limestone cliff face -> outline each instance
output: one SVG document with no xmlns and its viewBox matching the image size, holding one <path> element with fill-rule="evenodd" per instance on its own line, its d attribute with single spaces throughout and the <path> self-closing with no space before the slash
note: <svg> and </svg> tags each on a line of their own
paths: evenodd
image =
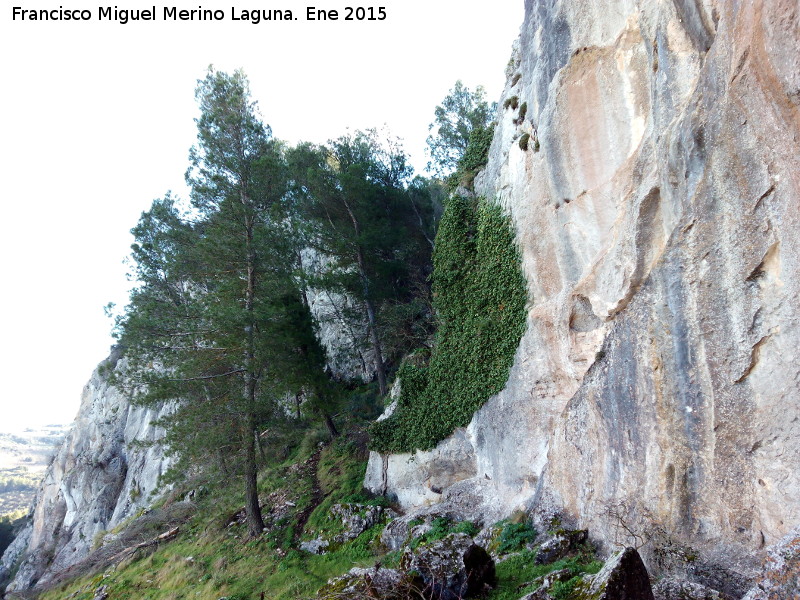
<svg viewBox="0 0 800 600">
<path fill-rule="evenodd" d="M 355 299 L 344 294 L 329 291 L 311 286 L 305 289 L 306 299 L 317 327 L 316 332 L 319 340 L 326 352 L 328 369 L 332 376 L 338 379 L 370 381 L 376 373 L 375 355 L 368 342 L 369 336 L 368 322 L 363 318 L 364 310 Z M 301 252 L 303 268 L 306 272 L 316 277 L 324 275 L 331 267 L 332 259 L 312 248 L 306 248 Z"/>
<path fill-rule="evenodd" d="M 541 513 L 560 511 L 609 547 L 626 542 L 622 522 L 638 531 L 657 530 L 713 560 L 715 554 L 752 556 L 790 531 L 800 520 L 800 197 L 800 10 L 796 0 L 744 1 L 698 0 L 630 1 L 527 0 L 525 21 L 511 61 L 488 166 L 475 182 L 478 192 L 501 203 L 514 218 L 531 296 L 528 324 L 505 390 L 488 401 L 466 428 L 431 452 L 416 456 L 372 457 L 366 483 L 373 489 L 395 494 L 409 507 L 467 496 L 490 519 L 521 508 Z M 454 456 L 449 447 L 458 447 L 458 469 L 439 468 Z M 527 151 L 519 137 L 528 134 Z"/>
<path fill-rule="evenodd" d="M 93 374 L 83 391 L 80 409 L 72 427 L 47 470 L 35 500 L 31 525 L 24 535 L 28 540 L 23 561 L 9 590 L 23 590 L 76 563 L 88 554 L 97 535 L 112 528 L 152 502 L 151 492 L 157 489 L 158 478 L 168 467 L 169 459 L 164 456 L 164 448 L 159 444 L 143 446 L 136 443 L 158 441 L 164 433 L 151 423 L 161 415 L 149 409 L 131 406 L 126 396 L 108 382 L 108 374 L 121 366 L 120 352 L 115 351 Z"/>
</svg>

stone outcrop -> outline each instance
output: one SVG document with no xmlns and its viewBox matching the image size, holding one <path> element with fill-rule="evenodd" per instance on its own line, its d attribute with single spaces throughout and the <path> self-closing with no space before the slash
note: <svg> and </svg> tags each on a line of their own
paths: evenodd
<svg viewBox="0 0 800 600">
<path fill-rule="evenodd" d="M 640 542 L 647 566 L 664 569 L 663 553 L 675 548 L 698 581 L 740 596 L 766 548 L 788 533 L 800 516 L 800 276 L 800 53 L 800 8 L 795 0 L 740 0 L 623 1 L 527 0 L 525 21 L 511 61 L 487 168 L 474 180 L 477 192 L 505 206 L 515 224 L 531 298 L 527 326 L 505 389 L 485 403 L 468 426 L 429 452 L 395 456 L 372 455 L 366 483 L 370 489 L 396 497 L 408 509 L 461 497 L 490 522 L 521 507 L 546 522 L 555 515 L 592 532 L 607 551 Z"/>
<path fill-rule="evenodd" d="M 32 527 L 26 526 L 15 538 L 12 543 L 8 546 L 0 559 L 0 597 L 2 597 L 2 592 L 12 575 L 16 566 L 17 566 L 24 554 L 29 544 L 32 531 Z"/>
<path fill-rule="evenodd" d="M 800 597 L 800 527 L 797 527 L 769 550 L 761 571 L 752 589 L 745 595 L 743 600 L 781 600 Z"/>
<path fill-rule="evenodd" d="M 313 540 L 301 542 L 300 549 L 313 554 L 324 554 L 333 547 L 353 541 L 366 531 L 380 523 L 395 519 L 399 515 L 391 509 L 380 506 L 376 506 L 353 503 L 332 505 L 328 517 L 329 521 L 340 522 L 342 531 L 334 534 L 326 533 Z"/>
<path fill-rule="evenodd" d="M 319 340 L 326 352 L 328 370 L 334 377 L 347 380 L 371 380 L 376 374 L 375 354 L 368 341 L 369 335 L 368 325 L 365 320 L 363 307 L 353 298 L 343 294 L 310 286 L 304 292 L 316 325 L 316 332 Z M 333 262 L 331 258 L 311 248 L 307 248 L 301 252 L 303 268 L 310 274 L 321 276 L 327 273 Z"/>
<path fill-rule="evenodd" d="M 409 569 L 413 572 L 419 573 L 425 585 L 425 590 L 434 598 L 445 600 L 457 600 L 464 598 L 476 597 L 484 591 L 484 586 L 493 586 L 496 582 L 494 561 L 485 549 L 475 544 L 470 536 L 462 533 L 452 533 L 441 539 L 422 546 L 415 552 L 407 551 Z"/>
<path fill-rule="evenodd" d="M 653 594 L 647 571 L 637 551 L 630 547 L 611 556 L 600 571 L 583 582 L 579 596 L 596 600 L 626 600 L 630 599 L 643 600 L 653 600 Z"/>
<path fill-rule="evenodd" d="M 485 549 L 475 544 L 470 536 L 462 533 L 452 533 L 442 538 L 422 545 L 414 550 L 406 546 L 398 569 L 386 569 L 377 564 L 373 569 L 354 568 L 344 575 L 328 582 L 318 593 L 317 598 L 342 600 L 347 599 L 379 598 L 383 600 L 405 600 L 411 598 L 427 598 L 439 600 L 458 600 L 466 598 L 482 597 L 485 592 L 496 584 L 495 562 Z"/>
<path fill-rule="evenodd" d="M 23 590 L 78 562 L 89 554 L 96 538 L 150 505 L 153 499 L 151 493 L 158 491 L 158 479 L 170 464 L 159 441 L 164 432 L 152 424 L 168 407 L 159 412 L 131 405 L 123 392 L 109 383 L 109 375 L 122 366 L 121 352 L 115 349 L 110 357 L 96 369 L 83 391 L 81 405 L 74 424 L 49 465 L 36 496 L 31 524 L 24 534 L 28 538 L 21 564 L 8 590 Z"/>
<path fill-rule="evenodd" d="M 420 578 L 410 577 L 399 570 L 377 567 L 372 568 L 354 568 L 344 575 L 328 582 L 319 592 L 317 596 L 320 600 L 361 600 L 365 598 L 380 598 L 386 600 L 402 600 L 421 590 L 423 585 Z"/>
</svg>

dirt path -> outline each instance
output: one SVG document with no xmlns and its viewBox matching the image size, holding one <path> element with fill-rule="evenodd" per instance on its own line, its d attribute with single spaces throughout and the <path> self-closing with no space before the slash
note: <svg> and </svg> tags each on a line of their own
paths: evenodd
<svg viewBox="0 0 800 600">
<path fill-rule="evenodd" d="M 312 486 L 312 496 L 308 505 L 297 514 L 297 519 L 293 537 L 293 546 L 297 547 L 305 526 L 311 514 L 322 501 L 324 496 L 319 484 L 317 473 L 321 453 L 324 448 L 320 448 L 308 459 L 304 462 L 301 471 L 302 475 L 310 478 Z"/>
</svg>

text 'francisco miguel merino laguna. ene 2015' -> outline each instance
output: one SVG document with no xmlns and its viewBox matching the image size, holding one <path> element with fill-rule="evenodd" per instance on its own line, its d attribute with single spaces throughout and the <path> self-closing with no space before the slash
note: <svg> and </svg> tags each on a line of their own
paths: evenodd
<svg viewBox="0 0 800 600">
<path fill-rule="evenodd" d="M 12 10 L 12 21 L 105 21 L 123 24 L 140 21 L 226 21 L 229 14 L 230 21 L 243 22 L 254 24 L 273 21 L 293 21 L 300 20 L 301 16 L 307 21 L 381 21 L 386 19 L 386 7 L 356 7 L 348 6 L 338 9 L 307 7 L 302 11 L 287 9 L 242 9 L 232 6 L 229 12 L 219 9 L 204 9 L 201 5 L 194 9 L 180 9 L 174 6 L 139 8 L 130 9 L 113 6 L 99 7 L 95 10 L 66 8 L 62 6 L 52 9 L 33 9 L 14 6 Z"/>
</svg>

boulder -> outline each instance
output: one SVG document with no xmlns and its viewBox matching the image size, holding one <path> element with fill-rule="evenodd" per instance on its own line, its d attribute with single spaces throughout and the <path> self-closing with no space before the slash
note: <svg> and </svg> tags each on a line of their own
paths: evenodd
<svg viewBox="0 0 800 600">
<path fill-rule="evenodd" d="M 433 520 L 444 518 L 451 522 L 459 522 L 464 520 L 464 516 L 447 505 L 439 505 L 421 509 L 393 519 L 388 523 L 381 536 L 381 542 L 391 551 L 399 550 L 406 544 L 431 530 Z"/>
<path fill-rule="evenodd" d="M 300 543 L 300 549 L 304 551 L 312 554 L 319 555 L 324 554 L 329 546 L 329 542 L 321 538 L 319 538 L 309 541 L 305 541 Z"/>
<path fill-rule="evenodd" d="M 485 549 L 475 544 L 470 536 L 462 533 L 454 533 L 420 548 L 409 557 L 409 571 L 419 573 L 425 585 L 425 591 L 438 600 L 456 600 L 475 596 L 482 593 L 486 586 L 493 586 L 496 580 L 494 561 Z"/>
<path fill-rule="evenodd" d="M 563 536 L 556 536 L 543 543 L 540 547 L 535 558 L 536 564 L 549 564 L 556 561 L 565 556 L 569 551 L 569 540 Z"/>
<path fill-rule="evenodd" d="M 551 597 L 548 593 L 549 589 L 556 583 L 566 581 L 573 577 L 571 569 L 559 569 L 544 576 L 539 579 L 539 587 L 534 591 L 524 596 L 519 600 L 551 600 Z"/>
<path fill-rule="evenodd" d="M 536 564 L 549 564 L 562 558 L 588 539 L 588 530 L 563 530 L 558 532 L 555 536 L 543 543 L 538 550 L 535 560 Z"/>
<path fill-rule="evenodd" d="M 366 598 L 378 598 L 382 600 L 402 600 L 410 597 L 415 590 L 422 590 L 423 582 L 418 578 L 394 569 L 376 567 L 372 568 L 353 568 L 346 575 L 333 579 L 320 589 L 317 597 L 322 600 L 362 600 Z"/>
<path fill-rule="evenodd" d="M 106 585 L 102 585 L 95 590 L 93 600 L 107 600 L 109 597 L 108 588 Z"/>
<path fill-rule="evenodd" d="M 666 577 L 657 583 L 653 588 L 653 593 L 655 600 L 722 600 L 723 596 L 716 590 L 710 588 L 698 583 L 685 580 Z"/>
<path fill-rule="evenodd" d="M 397 517 L 397 513 L 389 509 L 379 506 L 374 506 L 361 504 L 350 503 L 334 505 L 331 509 L 331 516 L 340 518 L 345 529 L 343 533 L 339 534 L 334 537 L 334 541 L 342 544 L 355 539 L 362 533 L 380 522 L 385 518 L 389 519 L 393 519 Z"/>
<path fill-rule="evenodd" d="M 648 573 L 636 549 L 630 547 L 611 556 L 600 571 L 592 577 L 584 580 L 580 587 L 580 597 L 590 598 L 594 600 L 655 600 L 650 583 Z"/>
</svg>

